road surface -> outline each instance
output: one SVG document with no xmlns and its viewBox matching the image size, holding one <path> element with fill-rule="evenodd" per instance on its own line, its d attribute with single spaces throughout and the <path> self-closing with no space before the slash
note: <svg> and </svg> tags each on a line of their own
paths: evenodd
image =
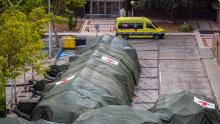
<svg viewBox="0 0 220 124">
<path fill-rule="evenodd" d="M 205 95 L 209 97 L 214 98 L 213 92 L 212 90 L 206 73 L 201 58 L 194 36 L 166 36 L 166 39 L 156 41 L 152 39 L 130 39 L 129 41 L 132 45 L 137 51 L 141 65 L 142 65 L 142 71 L 140 81 L 135 91 L 135 96 L 133 100 L 133 104 L 132 104 L 134 108 L 142 109 L 146 109 L 152 107 L 159 96 L 161 96 L 178 92 L 185 90 Z"/>
</svg>

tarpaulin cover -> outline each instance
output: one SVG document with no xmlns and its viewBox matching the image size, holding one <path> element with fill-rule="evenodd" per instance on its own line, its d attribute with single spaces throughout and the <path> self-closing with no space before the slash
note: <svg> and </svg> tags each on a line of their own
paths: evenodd
<svg viewBox="0 0 220 124">
<path fill-rule="evenodd" d="M 28 121 L 21 118 L 0 118 L 0 124 L 56 124 L 58 123 L 50 122 L 46 121 L 41 119 L 36 121 Z"/>
<path fill-rule="evenodd" d="M 160 121 L 159 117 L 155 114 L 152 113 L 152 112 L 140 110 L 136 110 L 127 106 L 111 106 L 113 105 L 105 107 L 99 109 L 91 110 L 87 112 L 80 115 L 80 117 L 72 124 L 161 124 Z"/>
<path fill-rule="evenodd" d="M 164 124 L 220 124 L 220 119 L 219 110 L 218 110 L 214 100 L 211 99 L 201 95 L 190 93 L 192 92 L 186 92 L 185 91 L 171 95 L 167 95 L 159 99 L 158 100 L 153 108 L 150 109 L 150 111 L 157 113 L 161 116 L 160 117 Z"/>
<path fill-rule="evenodd" d="M 34 110 L 31 115 L 32 120 L 43 119 L 55 122 L 63 122 L 69 124 L 76 120 L 80 114 L 85 112 L 90 109 L 94 109 L 102 107 L 108 105 L 128 105 L 131 103 L 134 89 L 135 86 L 138 82 L 140 72 L 140 68 L 138 58 L 135 49 L 130 46 L 127 41 L 122 40 L 110 35 L 105 35 L 101 37 L 90 42 L 90 44 L 78 52 L 77 55 L 78 56 L 74 61 L 70 61 L 69 66 L 67 70 L 63 72 L 59 79 L 51 84 L 50 85 L 52 89 L 47 92 L 42 98 Z"/>
</svg>

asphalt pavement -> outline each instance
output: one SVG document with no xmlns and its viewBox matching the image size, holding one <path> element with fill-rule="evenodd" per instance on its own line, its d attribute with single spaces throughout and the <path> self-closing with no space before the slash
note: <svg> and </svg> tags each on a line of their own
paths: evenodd
<svg viewBox="0 0 220 124">
<path fill-rule="evenodd" d="M 142 68 L 142 72 L 139 84 L 135 91 L 135 96 L 133 100 L 133 107 L 139 109 L 147 109 L 153 106 L 158 97 L 165 95 L 183 91 L 184 90 L 208 96 L 209 97 L 215 99 L 217 98 L 213 91 L 213 86 L 217 90 L 218 88 L 211 84 L 208 74 L 212 73 L 208 72 L 205 66 L 211 64 L 204 64 L 203 59 L 213 57 L 213 55 L 207 51 L 203 50 L 202 54 L 196 39 L 194 35 L 185 35 L 180 36 L 176 35 L 169 35 L 164 39 L 156 41 L 152 39 L 130 39 L 129 41 L 132 45 L 137 51 Z M 215 78 L 218 77 L 216 73 Z M 216 82 L 220 80 L 215 79 Z"/>
</svg>

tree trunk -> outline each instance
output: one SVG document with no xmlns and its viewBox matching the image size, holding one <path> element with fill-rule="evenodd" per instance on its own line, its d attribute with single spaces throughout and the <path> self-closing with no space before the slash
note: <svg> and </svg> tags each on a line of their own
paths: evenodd
<svg viewBox="0 0 220 124">
<path fill-rule="evenodd" d="M 4 111 L 5 109 L 4 116 L 5 117 L 7 117 L 7 109 L 6 96 L 6 90 L 4 86 L 4 100 L 3 98 L 4 102 L 3 100 L 4 106 Z"/>
<path fill-rule="evenodd" d="M 24 91 L 27 92 L 27 86 L 26 75 L 25 68 L 23 73 L 24 79 Z"/>
<path fill-rule="evenodd" d="M 17 104 L 17 92 L 16 87 L 17 89 L 16 82 L 16 78 L 13 79 L 14 85 L 14 102 L 16 106 Z"/>
<path fill-rule="evenodd" d="M 7 110 L 6 112 L 7 107 L 6 100 L 6 94 L 5 85 L 4 84 L 6 83 L 2 82 L 2 84 L 0 84 L 1 85 L 3 86 L 0 86 L 0 96 L 1 94 L 0 99 L 0 105 L 1 109 L 0 113 L 0 117 L 6 117 L 7 115 Z"/>
<path fill-rule="evenodd" d="M 56 47 L 59 48 L 60 47 L 57 33 L 55 22 L 52 22 L 53 27 L 54 31 L 53 29 L 55 36 Z"/>
<path fill-rule="evenodd" d="M 33 64 L 31 69 L 32 71 L 32 81 L 35 81 L 34 74 L 34 69 Z"/>
<path fill-rule="evenodd" d="M 9 82 L 11 86 L 10 89 L 11 90 L 10 97 L 11 97 L 10 102 L 11 100 L 10 106 L 10 110 L 13 110 L 13 98 L 14 100 L 13 94 L 14 96 L 13 87 L 13 82 L 11 78 L 9 81 Z"/>
</svg>

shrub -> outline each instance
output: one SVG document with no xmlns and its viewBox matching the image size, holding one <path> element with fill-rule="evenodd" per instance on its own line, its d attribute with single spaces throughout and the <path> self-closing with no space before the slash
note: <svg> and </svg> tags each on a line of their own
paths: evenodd
<svg viewBox="0 0 220 124">
<path fill-rule="evenodd" d="M 75 19 L 71 14 L 68 21 L 68 24 L 69 30 L 73 30 L 74 27 L 75 29 L 76 24 L 76 20 Z"/>
<path fill-rule="evenodd" d="M 2 117 L 6 117 L 6 113 L 5 102 L 5 98 L 1 96 L 0 97 L 0 119 Z M 1 93 L 1 95 L 2 95 L 2 94 Z"/>
<path fill-rule="evenodd" d="M 193 30 L 193 28 L 191 24 L 185 22 L 183 23 L 185 24 L 181 25 L 180 30 L 183 32 L 192 32 Z"/>
</svg>

